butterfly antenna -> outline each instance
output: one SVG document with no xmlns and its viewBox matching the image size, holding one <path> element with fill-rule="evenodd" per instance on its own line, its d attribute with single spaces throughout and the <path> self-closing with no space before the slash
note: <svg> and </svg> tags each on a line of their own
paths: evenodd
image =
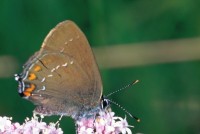
<svg viewBox="0 0 200 134">
<path fill-rule="evenodd" d="M 109 102 L 119 107 L 120 108 L 132 118 L 133 118 L 138 122 L 140 122 L 140 119 L 133 115 L 120 105 L 117 103 L 111 100 L 108 100 Z"/>
<path fill-rule="evenodd" d="M 139 80 L 136 80 L 131 83 L 113 92 L 107 95 L 106 94 L 106 99 L 109 95 L 110 96 L 114 94 L 127 88 L 130 87 L 135 84 L 139 82 Z"/>
</svg>

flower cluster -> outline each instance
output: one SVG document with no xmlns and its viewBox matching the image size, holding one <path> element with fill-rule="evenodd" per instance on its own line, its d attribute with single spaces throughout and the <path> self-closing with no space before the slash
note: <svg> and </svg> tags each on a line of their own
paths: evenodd
<svg viewBox="0 0 200 134">
<path fill-rule="evenodd" d="M 102 111 L 98 113 L 95 118 L 81 118 L 80 120 L 76 121 L 77 127 L 78 125 L 77 130 L 76 130 L 78 134 L 127 134 L 132 134 L 130 127 L 134 127 L 129 125 L 128 124 L 125 117 L 124 119 L 120 117 L 114 116 L 114 112 L 108 111 Z M 16 123 L 12 123 L 12 118 L 6 117 L 1 117 L 0 115 L 0 134 L 23 134 L 21 133 L 28 134 L 63 134 L 63 132 L 61 128 L 56 124 L 58 123 L 53 123 L 47 124 L 34 115 L 31 119 L 27 118 L 23 124 L 21 126 L 17 121 Z"/>
<path fill-rule="evenodd" d="M 121 133 L 124 134 L 129 133 L 127 134 L 132 134 L 132 133 L 129 127 L 133 127 L 134 126 L 129 126 L 126 120 L 126 118 L 124 119 L 120 117 L 114 116 L 114 112 L 110 112 L 102 111 L 94 118 L 96 119 L 90 118 L 83 118 L 76 122 L 77 126 L 78 126 L 77 129 L 78 134 L 117 134 Z"/>
<path fill-rule="evenodd" d="M 63 134 L 63 131 L 59 128 L 56 127 L 56 124 L 52 123 L 51 122 L 48 126 L 45 122 L 39 121 L 37 117 L 35 116 L 30 119 L 27 118 L 23 124 L 21 126 L 17 121 L 16 123 L 12 123 L 12 118 L 7 117 L 3 116 L 5 117 L 0 117 L 0 133 L 3 134 L 23 134 L 21 133 L 28 134 L 59 134 Z"/>
</svg>

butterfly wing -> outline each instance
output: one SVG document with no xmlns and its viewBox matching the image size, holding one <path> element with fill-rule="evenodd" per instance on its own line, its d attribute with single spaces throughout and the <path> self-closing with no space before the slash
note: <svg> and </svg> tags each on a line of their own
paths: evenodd
<svg viewBox="0 0 200 134">
<path fill-rule="evenodd" d="M 38 105 L 37 112 L 44 113 L 48 115 L 55 114 L 63 114 L 71 116 L 78 115 L 80 112 L 89 110 L 99 105 L 102 92 L 102 84 L 101 79 L 97 65 L 91 49 L 87 40 L 85 36 L 82 32 L 73 22 L 69 21 L 64 21 L 51 30 L 43 42 L 41 50 L 34 55 L 25 65 L 25 69 L 20 78 L 23 79 L 20 83 L 20 87 L 25 89 L 20 89 L 23 94 L 30 100 Z"/>
</svg>

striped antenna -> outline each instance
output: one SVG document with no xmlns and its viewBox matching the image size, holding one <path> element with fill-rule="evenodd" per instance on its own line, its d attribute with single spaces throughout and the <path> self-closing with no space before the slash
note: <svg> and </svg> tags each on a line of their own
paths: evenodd
<svg viewBox="0 0 200 134">
<path fill-rule="evenodd" d="M 140 81 L 138 80 L 136 80 L 131 83 L 113 92 L 105 96 L 107 98 L 112 95 L 127 88 L 132 86 L 133 85 L 134 85 Z"/>
<path fill-rule="evenodd" d="M 109 102 L 119 107 L 120 108 L 132 118 L 133 118 L 138 122 L 140 122 L 140 119 L 137 117 L 133 115 L 120 105 L 117 103 L 113 101 L 108 99 Z"/>
</svg>

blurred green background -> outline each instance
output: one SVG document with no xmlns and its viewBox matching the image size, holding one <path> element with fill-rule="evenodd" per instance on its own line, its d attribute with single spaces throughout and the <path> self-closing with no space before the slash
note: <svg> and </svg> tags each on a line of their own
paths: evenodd
<svg viewBox="0 0 200 134">
<path fill-rule="evenodd" d="M 26 117 L 32 117 L 33 104 L 19 97 L 17 91 L 18 84 L 14 79 L 13 74 L 22 72 L 22 66 L 31 55 L 36 51 L 38 51 L 43 40 L 49 31 L 59 22 L 69 19 L 75 21 L 87 36 L 90 43 L 93 48 L 102 48 L 109 46 L 111 47 L 109 54 L 115 54 L 113 47 L 119 44 L 123 47 L 145 42 L 148 47 L 148 42 L 164 41 L 188 38 L 198 38 L 200 34 L 200 1 L 196 0 L 95 0 L 44 0 L 40 1 L 22 0 L 0 0 L 0 83 L 1 87 L 0 100 L 0 116 L 12 116 L 14 121 L 23 122 Z M 120 104 L 133 114 L 141 118 L 141 124 L 127 116 L 129 124 L 136 127 L 132 129 L 133 133 L 164 134 L 195 134 L 200 133 L 200 61 L 198 57 L 194 59 L 161 63 L 156 61 L 151 64 L 135 65 L 123 66 L 123 59 L 119 61 L 119 65 L 116 67 L 100 65 L 100 69 L 104 86 L 104 94 L 107 94 L 127 84 L 133 80 L 138 79 L 142 81 L 129 89 L 114 95 L 111 98 Z M 67 117 L 62 119 L 61 126 L 65 133 L 75 133 L 75 127 L 71 118 Z M 118 116 L 124 117 L 125 113 L 120 109 L 115 106 L 111 106 Z M 59 118 L 46 117 L 45 120 L 50 121 L 55 121 Z M 98 53 L 97 59 L 102 56 Z M 144 51 L 148 51 L 143 46 Z M 168 44 L 165 43 L 166 49 Z M 112 66 L 112 58 L 110 62 Z M 158 53 L 157 57 L 161 56 Z M 141 59 L 139 54 L 138 59 Z"/>
</svg>

